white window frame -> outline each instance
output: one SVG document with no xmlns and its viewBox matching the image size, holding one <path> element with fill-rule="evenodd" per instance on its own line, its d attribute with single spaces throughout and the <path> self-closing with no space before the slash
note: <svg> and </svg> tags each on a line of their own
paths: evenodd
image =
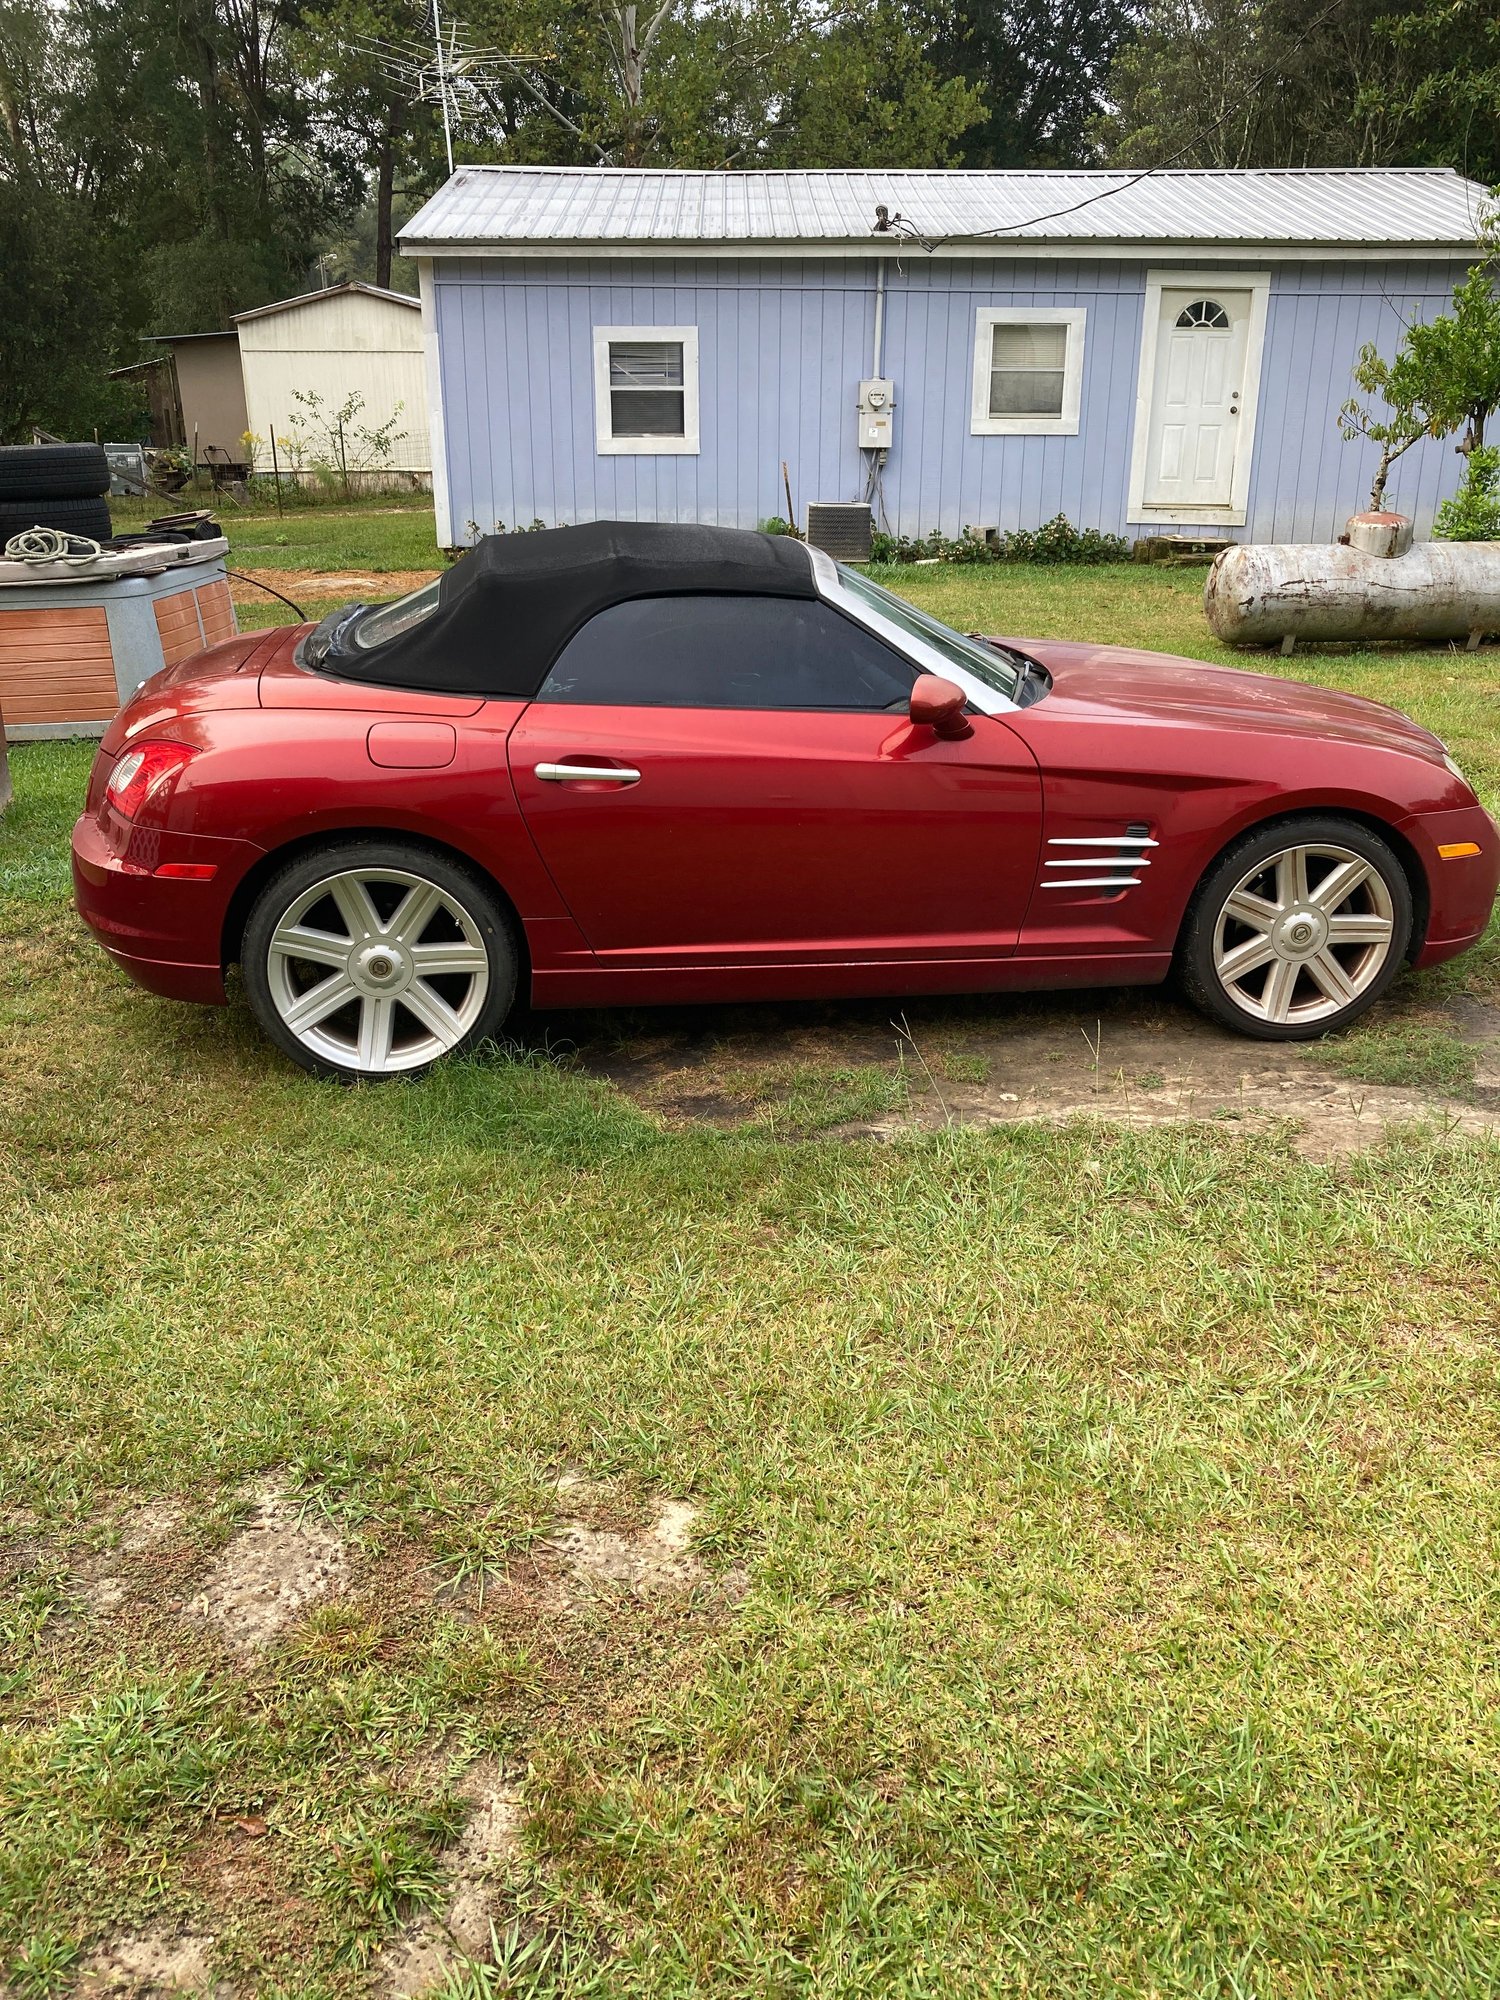
<svg viewBox="0 0 1500 2000">
<path fill-rule="evenodd" d="M 1246 525 L 1271 277 L 1270 271 L 1148 268 L 1146 275 L 1143 325 L 1126 508 L 1126 523 L 1155 524 L 1185 523 L 1239 527 Z M 1144 498 L 1149 447 L 1149 429 L 1159 341 L 1162 292 L 1169 289 L 1195 291 L 1212 298 L 1219 290 L 1249 291 L 1251 297 L 1234 471 L 1229 506 L 1192 507 L 1146 504 Z"/>
<path fill-rule="evenodd" d="M 593 345 L 597 453 L 601 455 L 697 455 L 700 450 L 699 421 L 699 359 L 697 327 L 672 325 L 594 326 Z M 617 341 L 680 341 L 683 351 L 684 434 L 680 436 L 639 436 L 619 437 L 613 436 L 609 359 L 610 343 Z"/>
<path fill-rule="evenodd" d="M 970 434 L 978 436 L 1077 435 L 1080 429 L 1081 383 L 1087 308 L 1010 306 L 976 308 Z M 1066 327 L 1062 408 L 1057 416 L 1020 414 L 997 416 L 990 413 L 990 383 L 993 348 L 993 329 L 998 325 L 1062 325 Z"/>
</svg>

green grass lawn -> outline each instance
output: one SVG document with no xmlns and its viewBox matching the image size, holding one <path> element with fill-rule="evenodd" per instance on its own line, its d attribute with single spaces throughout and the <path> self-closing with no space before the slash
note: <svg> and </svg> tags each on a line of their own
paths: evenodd
<svg viewBox="0 0 1500 2000">
<path fill-rule="evenodd" d="M 1422 1128 L 1330 1165 L 1222 1126 L 953 1129 L 877 1145 L 806 1137 L 807 1078 L 787 1081 L 788 1122 L 671 1130 L 562 1060 L 502 1054 L 372 1090 L 314 1084 L 269 1051 L 243 1011 L 178 1009 L 127 986 L 80 934 L 67 905 L 66 842 L 89 751 L 39 744 L 12 752 L 17 799 L 0 826 L 0 1957 L 16 1995 L 64 1994 L 101 1941 L 150 1934 L 212 1937 L 214 1970 L 268 2000 L 389 1992 L 379 1952 L 424 1910 L 442 1910 L 475 1774 L 501 1763 L 521 1781 L 519 1840 L 494 1871 L 499 1965 L 451 1971 L 443 1991 L 459 1996 L 1114 1997 L 1491 1996 L 1500 1985 L 1500 1484 L 1500 1148 Z M 964 627 L 1111 638 L 1215 656 L 1193 607 L 1201 574 L 901 571 L 911 595 Z M 342 1550 L 339 1586 L 290 1617 L 264 1652 L 238 1652 L 198 1609 L 263 1477 L 276 1480 Z M 1316 652 L 1297 672 L 1392 699 L 1441 730 L 1495 799 L 1497 654 Z M 562 1514 L 629 1538 L 665 1499 L 692 1502 L 695 1566 L 670 1590 L 570 1595 L 551 1534 Z"/>
<path fill-rule="evenodd" d="M 440 567 L 443 559 L 436 544 L 431 496 L 373 498 L 346 505 L 289 505 L 281 516 L 270 507 L 239 508 L 206 494 L 179 497 L 181 506 L 212 506 L 230 541 L 230 562 L 234 567 L 314 571 L 396 571 Z M 111 500 L 111 512 L 116 528 L 135 532 L 171 508 L 171 502 Z"/>
</svg>

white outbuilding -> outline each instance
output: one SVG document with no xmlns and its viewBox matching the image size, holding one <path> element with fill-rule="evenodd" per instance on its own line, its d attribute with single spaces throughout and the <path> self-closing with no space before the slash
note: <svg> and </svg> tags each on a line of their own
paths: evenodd
<svg viewBox="0 0 1500 2000">
<path fill-rule="evenodd" d="M 321 291 L 269 304 L 235 316 L 249 430 L 254 438 L 254 470 L 271 472 L 273 433 L 278 467 L 284 473 L 321 461 L 339 470 L 342 462 L 355 480 L 372 472 L 397 472 L 426 483 L 431 470 L 422 313 L 417 298 L 351 281 Z M 390 453 L 373 462 L 362 436 L 394 423 Z M 339 430 L 338 417 L 356 395 L 360 402 Z"/>
</svg>

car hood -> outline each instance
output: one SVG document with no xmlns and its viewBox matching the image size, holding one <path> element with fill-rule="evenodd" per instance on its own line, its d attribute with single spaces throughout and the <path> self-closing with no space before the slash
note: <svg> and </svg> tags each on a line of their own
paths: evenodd
<svg viewBox="0 0 1500 2000">
<path fill-rule="evenodd" d="M 1217 666 L 1190 659 L 1118 647 L 1008 637 L 994 642 L 1020 650 L 1047 668 L 1054 685 L 1044 707 L 1058 703 L 1090 715 L 1182 725 L 1339 740 L 1411 754 L 1442 763 L 1445 749 L 1439 739 L 1396 710 L 1364 698 L 1266 674 Z"/>
</svg>

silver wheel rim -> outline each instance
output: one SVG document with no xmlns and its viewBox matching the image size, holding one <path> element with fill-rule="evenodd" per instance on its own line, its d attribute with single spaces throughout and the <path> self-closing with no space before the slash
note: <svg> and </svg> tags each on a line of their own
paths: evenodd
<svg viewBox="0 0 1500 2000">
<path fill-rule="evenodd" d="M 1249 869 L 1225 898 L 1216 919 L 1213 946 L 1215 972 L 1224 993 L 1236 1007 L 1255 1020 L 1284 1025 L 1313 1023 L 1341 1014 L 1373 985 L 1389 962 L 1395 939 L 1395 913 L 1389 886 L 1369 859 L 1337 844 L 1313 843 L 1288 847 Z"/>
<path fill-rule="evenodd" d="M 483 1010 L 490 983 L 489 955 L 475 920 L 454 896 L 420 875 L 394 868 L 344 870 L 303 891 L 282 914 L 269 943 L 267 970 L 271 999 L 282 1022 L 302 1046 L 324 1061 L 363 1074 L 388 1074 L 421 1067 L 454 1048 L 469 1033 Z"/>
</svg>

